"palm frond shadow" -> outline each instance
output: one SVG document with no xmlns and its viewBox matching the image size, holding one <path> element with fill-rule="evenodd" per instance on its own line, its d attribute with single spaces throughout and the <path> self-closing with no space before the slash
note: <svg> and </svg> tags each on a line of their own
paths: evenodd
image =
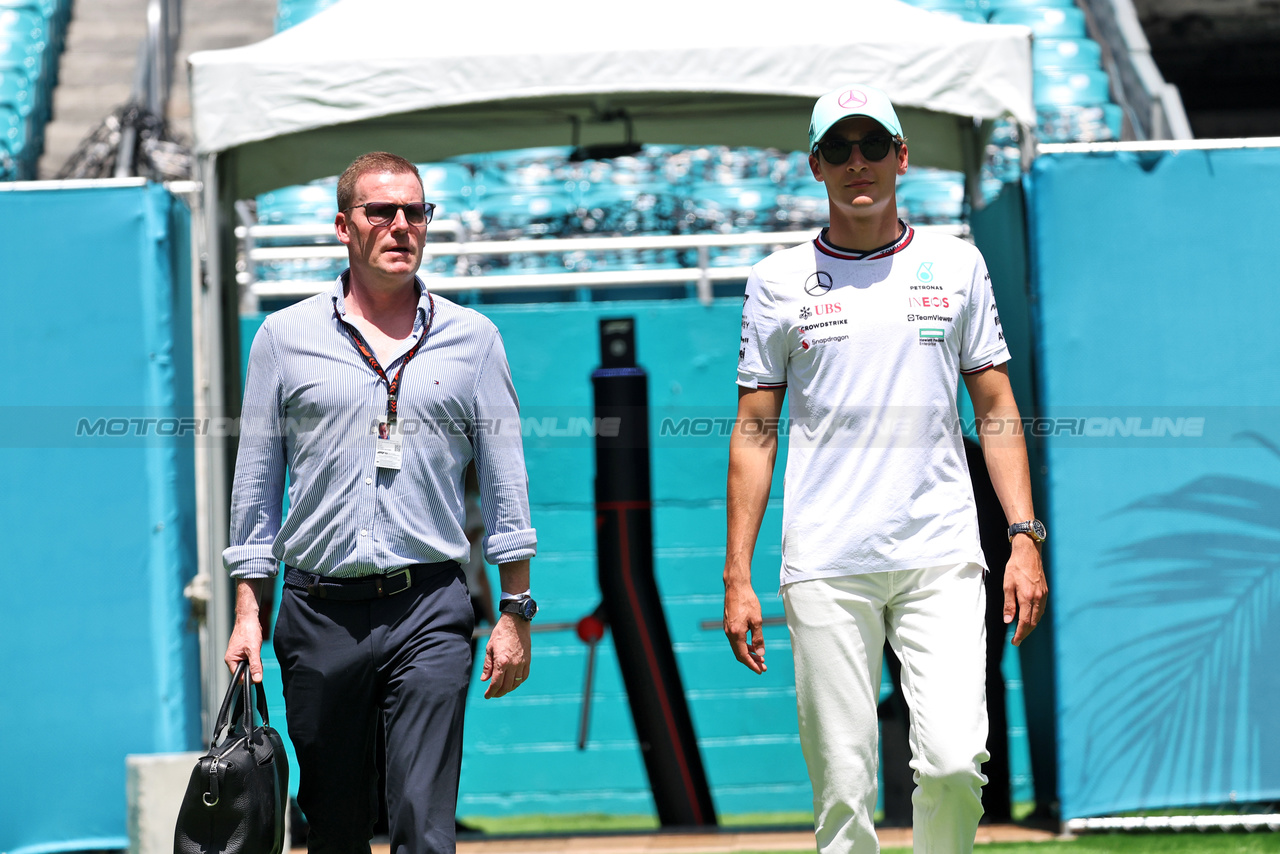
<svg viewBox="0 0 1280 854">
<path fill-rule="evenodd" d="M 1280 488 L 1256 480 L 1208 474 L 1167 493 L 1144 497 L 1112 515 L 1142 510 L 1190 514 L 1219 524 L 1132 542 L 1110 551 L 1105 565 L 1122 567 L 1127 578 L 1111 587 L 1107 599 L 1090 603 L 1076 612 L 1116 609 L 1118 619 L 1132 620 L 1139 611 L 1149 630 L 1098 656 L 1089 666 L 1090 682 L 1098 686 L 1079 709 L 1087 735 L 1077 785 L 1086 798 L 1123 795 L 1134 807 L 1194 803 L 1197 797 L 1225 799 L 1225 792 L 1262 785 L 1266 776 L 1273 791 L 1280 787 L 1280 736 L 1263 723 L 1273 719 L 1280 693 L 1280 535 Z M 1280 458 L 1280 447 L 1255 433 L 1238 437 L 1252 440 Z"/>
</svg>

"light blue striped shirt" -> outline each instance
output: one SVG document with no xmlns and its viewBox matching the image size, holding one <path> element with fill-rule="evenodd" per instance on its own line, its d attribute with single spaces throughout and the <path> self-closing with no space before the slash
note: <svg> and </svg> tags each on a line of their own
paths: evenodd
<svg viewBox="0 0 1280 854">
<path fill-rule="evenodd" d="M 413 334 L 382 370 L 393 380 L 405 354 L 427 329 L 427 339 L 405 368 L 396 402 L 403 439 L 402 468 L 397 470 L 375 468 L 376 424 L 387 412 L 387 386 L 361 354 L 339 317 L 346 315 L 341 276 L 332 289 L 268 316 L 255 337 L 250 352 L 231 505 L 230 542 L 222 560 L 234 578 L 275 576 L 280 562 L 326 576 L 351 577 L 387 572 L 412 564 L 449 560 L 466 563 L 471 549 L 465 533 L 464 470 L 471 458 L 476 461 L 485 527 L 484 554 L 493 565 L 530 558 L 536 553 L 536 533 L 531 524 L 517 400 L 500 334 L 490 320 L 476 312 L 429 293 L 418 279 L 420 298 Z M 289 511 L 282 525 L 282 506 L 287 470 Z"/>
</svg>

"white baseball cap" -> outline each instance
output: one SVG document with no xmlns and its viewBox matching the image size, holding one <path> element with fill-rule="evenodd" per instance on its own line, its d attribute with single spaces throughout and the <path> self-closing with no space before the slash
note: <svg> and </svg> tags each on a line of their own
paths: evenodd
<svg viewBox="0 0 1280 854">
<path fill-rule="evenodd" d="M 902 128 L 895 111 L 887 95 L 879 89 L 863 85 L 851 85 L 832 91 L 819 98 L 813 109 L 809 131 L 809 146 L 811 151 L 833 125 L 846 118 L 856 116 L 866 116 L 880 123 L 892 136 L 902 137 Z"/>
</svg>

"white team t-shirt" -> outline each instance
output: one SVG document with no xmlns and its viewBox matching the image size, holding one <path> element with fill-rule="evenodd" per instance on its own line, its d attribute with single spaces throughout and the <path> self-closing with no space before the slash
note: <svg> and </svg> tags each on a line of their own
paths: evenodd
<svg viewBox="0 0 1280 854">
<path fill-rule="evenodd" d="M 825 241 L 825 232 L 813 241 L 771 255 L 753 267 L 744 298 L 738 384 L 748 388 L 786 388 L 789 401 L 788 459 L 785 478 L 781 584 L 816 578 L 971 562 L 986 565 L 980 546 L 975 505 L 958 422 L 956 399 L 959 374 L 980 371 L 1009 360 L 985 262 L 976 247 L 951 236 L 918 232 L 907 225 L 896 242 L 869 253 L 850 253 Z"/>
</svg>

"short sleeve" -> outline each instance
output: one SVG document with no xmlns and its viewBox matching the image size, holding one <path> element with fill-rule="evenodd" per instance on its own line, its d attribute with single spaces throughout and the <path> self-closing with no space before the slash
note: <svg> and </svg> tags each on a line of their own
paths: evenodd
<svg viewBox="0 0 1280 854">
<path fill-rule="evenodd" d="M 981 254 L 975 251 L 974 270 L 964 311 L 959 364 L 961 374 L 972 374 L 1009 361 L 1010 356 L 1004 337 L 992 286 L 991 278 Z"/>
<path fill-rule="evenodd" d="M 753 269 L 747 281 L 742 312 L 737 384 L 746 388 L 785 388 L 787 375 L 787 353 L 785 333 L 780 326 L 775 306 L 767 285 Z"/>
</svg>

